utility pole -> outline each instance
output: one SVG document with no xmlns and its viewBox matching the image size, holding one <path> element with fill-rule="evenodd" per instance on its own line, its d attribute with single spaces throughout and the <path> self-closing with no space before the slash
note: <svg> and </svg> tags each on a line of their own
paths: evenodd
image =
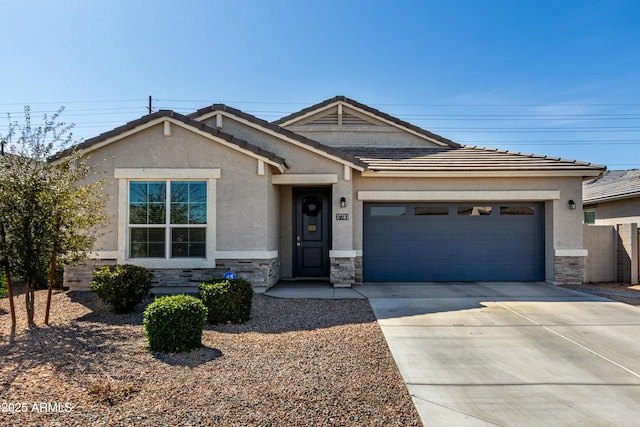
<svg viewBox="0 0 640 427">
<path fill-rule="evenodd" d="M 151 114 L 152 112 L 152 96 L 149 96 L 148 99 L 148 113 Z"/>
</svg>

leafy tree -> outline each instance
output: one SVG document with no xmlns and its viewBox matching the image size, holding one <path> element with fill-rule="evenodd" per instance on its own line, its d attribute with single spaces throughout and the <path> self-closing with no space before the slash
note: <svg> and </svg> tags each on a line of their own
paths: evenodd
<svg viewBox="0 0 640 427">
<path fill-rule="evenodd" d="M 97 178 L 86 157 L 72 147 L 72 126 L 59 121 L 63 107 L 49 117 L 45 114 L 42 125 L 32 126 L 30 107 L 24 109 L 24 124 L 9 120 L 9 132 L 4 138 L 8 143 L 8 150 L 0 159 L 0 218 L 3 234 L 0 244 L 8 271 L 21 278 L 25 288 L 25 301 L 29 325 L 34 323 L 34 288 L 49 271 L 49 290 L 45 323 L 48 323 L 49 306 L 56 265 L 59 261 L 65 264 L 81 260 L 93 246 L 100 226 L 106 221 L 103 190 L 105 181 Z M 65 150 L 64 155 L 52 157 L 59 150 Z"/>
</svg>

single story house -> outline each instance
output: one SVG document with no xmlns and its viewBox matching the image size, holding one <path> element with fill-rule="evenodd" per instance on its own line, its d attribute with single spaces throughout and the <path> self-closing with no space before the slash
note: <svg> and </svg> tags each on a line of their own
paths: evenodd
<svg viewBox="0 0 640 427">
<path fill-rule="evenodd" d="M 587 281 L 598 282 L 618 282 L 634 284 L 638 283 L 640 265 L 638 225 L 640 221 L 640 170 L 613 170 L 604 172 L 602 176 L 583 182 L 584 234 L 585 247 L 590 251 L 587 261 Z"/>
<path fill-rule="evenodd" d="M 486 281 L 545 281 L 554 283 L 583 282 L 585 275 L 582 217 L 582 180 L 599 176 L 605 167 L 571 160 L 462 145 L 346 97 L 336 96 L 271 123 L 223 104 L 215 104 L 186 115 L 163 109 L 79 144 L 107 176 L 108 208 L 114 216 L 90 263 L 68 269 L 65 280 L 72 288 L 86 287 L 93 264 L 133 263 L 153 270 L 157 286 L 190 286 L 229 270 L 252 281 L 257 290 L 269 288 L 282 279 L 323 279 L 340 288 L 363 282 Z"/>
</svg>

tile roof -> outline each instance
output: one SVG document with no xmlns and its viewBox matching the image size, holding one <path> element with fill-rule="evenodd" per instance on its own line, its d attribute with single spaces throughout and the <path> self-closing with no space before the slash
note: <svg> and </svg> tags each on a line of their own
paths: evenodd
<svg viewBox="0 0 640 427">
<path fill-rule="evenodd" d="M 53 161 L 65 156 L 72 150 L 82 150 L 90 148 L 99 143 L 118 136 L 122 134 L 159 118 L 168 117 L 179 121 L 190 127 L 222 139 L 245 150 L 272 161 L 286 168 L 286 164 L 285 159 L 269 151 L 263 149 L 255 145 L 214 128 L 187 116 L 175 112 L 170 110 L 160 110 L 160 111 L 144 116 L 136 120 L 131 121 L 126 124 L 87 140 L 69 149 L 58 153 L 49 159 Z"/>
<path fill-rule="evenodd" d="M 200 109 L 193 113 L 191 113 L 186 117 L 197 119 L 209 113 L 220 111 L 226 112 L 284 136 L 295 140 L 305 145 L 322 151 L 363 168 L 367 165 L 358 159 L 344 152 L 303 136 L 281 127 L 274 123 L 269 122 L 247 113 L 224 104 L 214 104 Z"/>
<path fill-rule="evenodd" d="M 631 198 L 636 197 L 640 197 L 640 170 L 634 169 L 632 170 L 613 170 L 604 172 L 603 176 L 583 183 L 583 204 L 589 204 Z"/>
<path fill-rule="evenodd" d="M 287 169 L 285 158 L 199 121 L 205 115 L 219 111 L 225 112 L 307 146 L 343 160 L 359 168 L 371 171 L 461 172 L 468 171 L 482 172 L 535 171 L 567 171 L 572 174 L 584 172 L 586 176 L 591 176 L 605 170 L 604 166 L 553 157 L 513 152 L 502 150 L 470 146 L 463 146 L 340 95 L 271 123 L 239 110 L 222 104 L 213 104 L 188 115 L 183 115 L 170 110 L 162 110 L 145 116 L 85 141 L 69 149 L 52 156 L 53 161 L 64 156 L 72 150 L 86 149 L 137 128 L 159 118 L 168 117 L 181 122 L 195 130 L 207 133 L 271 161 Z M 338 101 L 344 102 L 405 127 L 418 131 L 433 139 L 437 139 L 446 145 L 441 147 L 428 146 L 420 147 L 331 147 L 297 134 L 278 125 L 298 116 Z"/>
<path fill-rule="evenodd" d="M 573 171 L 586 171 L 592 172 L 604 170 L 604 166 L 552 157 L 470 146 L 452 147 L 419 147 L 399 148 L 361 147 L 343 147 L 342 149 L 363 161 L 368 165 L 368 169 L 374 171 L 560 171 L 564 170 Z"/>
<path fill-rule="evenodd" d="M 281 125 L 294 119 L 337 102 L 342 102 L 350 105 L 376 116 L 418 133 L 426 137 L 437 141 L 449 147 L 460 147 L 461 145 L 441 136 L 428 131 L 398 118 L 385 113 L 349 98 L 342 96 L 336 96 L 304 109 L 284 117 L 273 122 L 274 124 Z"/>
</svg>

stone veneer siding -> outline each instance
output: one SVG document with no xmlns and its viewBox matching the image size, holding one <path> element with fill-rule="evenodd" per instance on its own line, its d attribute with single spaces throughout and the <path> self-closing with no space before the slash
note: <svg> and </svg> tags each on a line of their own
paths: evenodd
<svg viewBox="0 0 640 427">
<path fill-rule="evenodd" d="M 252 282 L 254 289 L 267 289 L 275 285 L 279 278 L 279 261 L 277 257 L 273 259 L 245 260 L 217 260 L 215 268 L 159 269 L 148 269 L 153 275 L 152 283 L 154 287 L 160 288 L 165 287 L 169 288 L 182 287 L 196 287 L 201 283 L 214 277 L 220 277 L 229 271 L 235 272 L 238 277 L 243 278 Z M 92 273 L 95 267 L 105 265 L 115 265 L 117 260 L 91 260 L 81 264 L 65 268 L 64 279 L 64 286 L 72 290 L 90 290 L 90 283 L 92 279 Z"/>
<path fill-rule="evenodd" d="M 586 262 L 585 257 L 579 256 L 556 256 L 554 259 L 554 282 L 558 284 L 579 284 L 584 283 L 586 271 Z"/>
<path fill-rule="evenodd" d="M 330 260 L 330 282 L 336 287 L 349 287 L 355 283 L 356 276 L 355 269 L 355 257 L 332 257 Z"/>
<path fill-rule="evenodd" d="M 280 278 L 280 265 L 279 258 L 274 258 L 270 259 L 242 260 L 232 259 L 234 260 L 226 260 L 220 259 L 216 261 L 216 270 L 223 269 L 222 274 L 227 271 L 231 271 L 240 277 L 248 280 L 252 282 L 254 288 L 268 289 L 276 284 Z"/>
<path fill-rule="evenodd" d="M 113 259 L 101 259 L 97 260 L 89 260 L 77 265 L 64 267 L 63 286 L 67 287 L 71 290 L 90 290 L 90 286 L 93 276 L 93 270 L 97 267 L 109 265 L 117 265 L 117 260 Z"/>
<path fill-rule="evenodd" d="M 335 285 L 342 286 L 362 283 L 362 256 L 358 256 L 354 258 L 352 257 L 338 258 L 334 257 L 330 259 L 331 266 L 330 271 L 330 282 Z"/>
</svg>

